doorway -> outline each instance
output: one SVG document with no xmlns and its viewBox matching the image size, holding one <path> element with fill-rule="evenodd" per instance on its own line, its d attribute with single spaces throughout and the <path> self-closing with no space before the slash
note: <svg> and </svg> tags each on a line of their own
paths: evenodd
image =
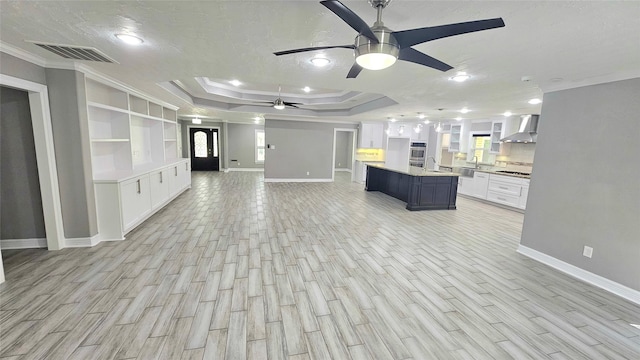
<svg viewBox="0 0 640 360">
<path fill-rule="evenodd" d="M 218 129 L 210 128 L 193 128 L 189 128 L 190 144 L 191 169 L 194 171 L 219 171 L 219 136 Z"/>
<path fill-rule="evenodd" d="M 332 177 L 332 181 L 343 181 L 352 182 L 355 178 L 355 173 L 354 169 L 355 163 L 356 135 L 356 129 L 345 129 L 335 128 L 334 131 Z"/>
</svg>

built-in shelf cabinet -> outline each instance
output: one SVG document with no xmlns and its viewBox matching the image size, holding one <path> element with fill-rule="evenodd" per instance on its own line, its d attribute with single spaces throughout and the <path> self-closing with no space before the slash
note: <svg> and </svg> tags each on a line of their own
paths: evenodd
<svg viewBox="0 0 640 360">
<path fill-rule="evenodd" d="M 118 87 L 87 77 L 86 82 L 87 109 L 91 144 L 92 172 L 95 185 L 99 234 L 100 240 L 116 240 L 124 238 L 124 235 L 189 187 L 191 182 L 188 159 L 183 159 L 178 157 L 177 108 L 157 103 Z"/>
</svg>

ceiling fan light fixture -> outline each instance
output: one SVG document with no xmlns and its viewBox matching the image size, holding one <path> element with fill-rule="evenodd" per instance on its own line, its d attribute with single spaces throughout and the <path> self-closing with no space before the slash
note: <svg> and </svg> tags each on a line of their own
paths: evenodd
<svg viewBox="0 0 640 360">
<path fill-rule="evenodd" d="M 310 60 L 310 61 L 314 66 L 319 67 L 323 67 L 327 66 L 330 62 L 330 60 L 324 57 L 315 57 Z"/>
<path fill-rule="evenodd" d="M 400 49 L 397 41 L 390 30 L 383 26 L 378 26 L 371 29 L 379 40 L 379 43 L 372 43 L 370 39 L 363 35 L 357 36 L 354 52 L 357 64 L 365 69 L 372 70 L 381 70 L 392 66 L 398 58 Z"/>
<path fill-rule="evenodd" d="M 396 61 L 397 57 L 389 54 L 381 53 L 369 53 L 367 54 L 361 54 L 356 58 L 356 62 L 363 68 L 370 70 L 381 70 L 389 67 L 393 65 Z"/>
<path fill-rule="evenodd" d="M 274 102 L 274 103 L 273 107 L 278 110 L 282 110 L 285 109 L 285 105 L 282 99 L 276 99 Z"/>
</svg>

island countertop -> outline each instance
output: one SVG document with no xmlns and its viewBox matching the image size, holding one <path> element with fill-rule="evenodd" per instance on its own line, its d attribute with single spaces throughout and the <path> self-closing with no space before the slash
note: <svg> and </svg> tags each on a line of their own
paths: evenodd
<svg viewBox="0 0 640 360">
<path fill-rule="evenodd" d="M 377 163 L 364 163 L 368 166 L 378 168 L 403 174 L 420 177 L 431 176 L 459 176 L 458 173 L 449 172 L 433 171 L 426 170 L 422 168 L 412 167 L 396 168 L 398 167 L 390 167 L 383 164 Z"/>
</svg>

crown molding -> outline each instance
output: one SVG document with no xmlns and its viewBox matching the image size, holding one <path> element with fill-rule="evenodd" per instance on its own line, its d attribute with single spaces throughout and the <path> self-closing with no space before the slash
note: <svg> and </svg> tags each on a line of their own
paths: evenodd
<svg viewBox="0 0 640 360">
<path fill-rule="evenodd" d="M 633 70 L 629 71 L 626 71 L 589 78 L 574 82 L 566 82 L 554 83 L 540 87 L 543 93 L 547 93 L 578 88 L 583 87 L 596 85 L 632 79 L 636 78 L 640 78 L 640 70 Z"/>
<path fill-rule="evenodd" d="M 46 59 L 36 55 L 30 53 L 24 50 L 11 45 L 4 42 L 0 41 L 0 51 L 23 60 L 34 64 L 42 67 L 46 67 L 47 63 Z"/>
</svg>

